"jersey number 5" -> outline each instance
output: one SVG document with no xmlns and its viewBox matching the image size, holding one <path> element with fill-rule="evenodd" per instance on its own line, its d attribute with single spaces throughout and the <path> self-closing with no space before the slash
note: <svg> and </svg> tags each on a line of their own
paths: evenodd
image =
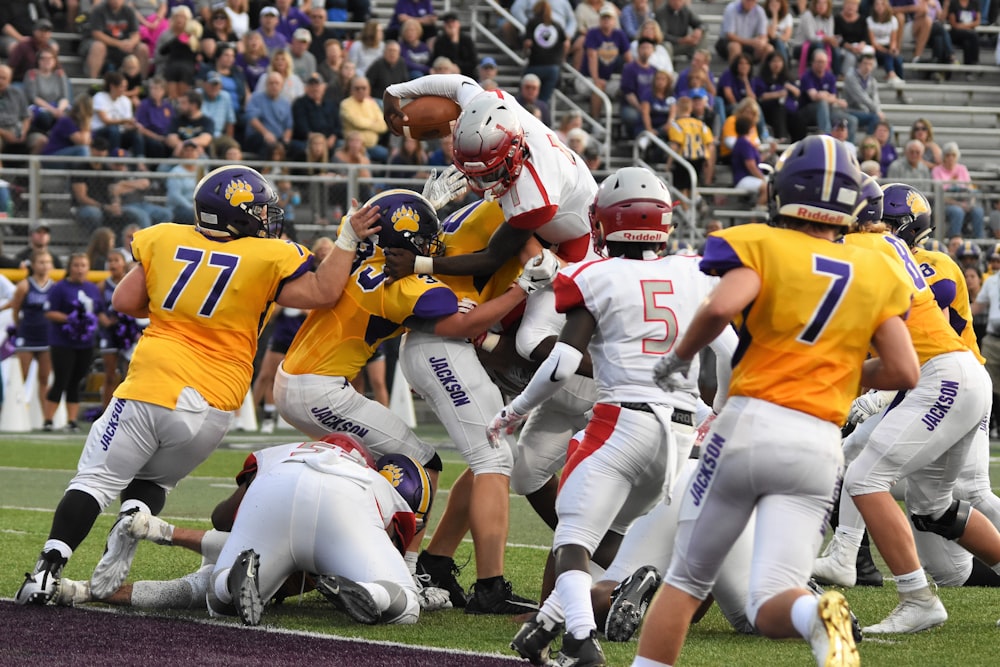
<svg viewBox="0 0 1000 667">
<path fill-rule="evenodd" d="M 208 256 L 207 265 L 220 269 L 212 286 L 198 311 L 198 315 L 204 317 L 211 317 L 225 291 L 240 260 L 240 256 L 217 252 L 210 252 Z M 173 310 L 178 299 L 185 290 L 197 271 L 202 268 L 202 261 L 207 253 L 200 249 L 185 247 L 178 247 L 175 253 L 174 259 L 185 264 L 183 268 L 171 287 L 162 305 L 163 309 L 169 311 Z"/>
<path fill-rule="evenodd" d="M 670 351 L 677 338 L 679 329 L 676 315 L 672 309 L 657 303 L 658 296 L 673 294 L 672 281 L 661 281 L 651 280 L 642 282 L 644 306 L 644 319 L 648 322 L 663 322 L 666 332 L 664 338 L 646 338 L 642 340 L 644 354 L 665 354 Z"/>
<path fill-rule="evenodd" d="M 852 277 L 852 264 L 822 256 L 813 255 L 813 273 L 831 277 L 831 282 L 804 330 L 796 339 L 802 342 L 811 345 L 815 343 L 840 304 Z"/>
</svg>

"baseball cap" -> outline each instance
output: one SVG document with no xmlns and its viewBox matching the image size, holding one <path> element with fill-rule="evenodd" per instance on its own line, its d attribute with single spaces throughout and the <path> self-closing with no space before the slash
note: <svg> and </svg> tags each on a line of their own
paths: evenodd
<svg viewBox="0 0 1000 667">
<path fill-rule="evenodd" d="M 458 15 L 454 12 L 446 12 L 442 17 L 442 22 L 446 23 L 452 21 L 459 21 Z"/>
<path fill-rule="evenodd" d="M 869 45 L 866 45 L 862 47 L 860 54 L 863 59 L 868 57 L 875 58 L 876 56 L 876 52 L 873 46 Z"/>
<path fill-rule="evenodd" d="M 279 17 L 280 14 L 277 8 L 272 6 L 266 6 L 260 10 L 259 16 L 261 17 L 269 15 Z"/>
<path fill-rule="evenodd" d="M 617 17 L 617 13 L 614 8 L 608 5 L 604 5 L 599 12 L 599 16 L 603 17 L 608 16 L 613 17 Z"/>
<path fill-rule="evenodd" d="M 833 129 L 849 129 L 849 123 L 847 119 L 842 118 L 832 124 Z"/>
<path fill-rule="evenodd" d="M 693 99 L 704 98 L 708 97 L 707 91 L 702 87 L 698 87 L 690 90 L 689 93 L 689 97 Z"/>
<path fill-rule="evenodd" d="M 304 28 L 297 28 L 293 33 L 293 40 L 298 41 L 303 41 L 310 44 L 312 40 L 312 36 L 309 30 Z"/>
<path fill-rule="evenodd" d="M 35 30 L 52 31 L 54 28 L 53 24 L 50 20 L 46 18 L 42 18 L 35 23 L 34 28 Z"/>
<path fill-rule="evenodd" d="M 30 232 L 40 231 L 51 232 L 51 230 L 48 224 L 43 222 L 35 222 L 30 225 Z"/>
<path fill-rule="evenodd" d="M 208 75 L 206 79 L 206 83 L 213 84 L 222 84 L 222 78 L 220 74 L 216 71 L 211 71 Z"/>
<path fill-rule="evenodd" d="M 479 64 L 479 67 L 490 67 L 497 68 L 497 61 L 492 57 L 487 56 L 482 59 Z"/>
<path fill-rule="evenodd" d="M 308 78 L 306 82 L 307 84 L 324 83 L 324 79 L 321 74 L 317 72 L 313 72 Z"/>
</svg>

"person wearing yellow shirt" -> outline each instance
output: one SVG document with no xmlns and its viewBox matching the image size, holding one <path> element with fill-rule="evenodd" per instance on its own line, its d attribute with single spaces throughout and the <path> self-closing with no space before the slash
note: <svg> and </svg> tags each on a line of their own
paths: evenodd
<svg viewBox="0 0 1000 667">
<path fill-rule="evenodd" d="M 344 134 L 354 130 L 361 134 L 364 144 L 373 162 L 386 163 L 388 156 L 388 149 L 379 143 L 389 128 L 384 119 L 382 110 L 371 94 L 371 89 L 367 78 L 363 76 L 355 76 L 351 81 L 349 89 L 350 94 L 340 102 L 340 117 Z"/>
</svg>

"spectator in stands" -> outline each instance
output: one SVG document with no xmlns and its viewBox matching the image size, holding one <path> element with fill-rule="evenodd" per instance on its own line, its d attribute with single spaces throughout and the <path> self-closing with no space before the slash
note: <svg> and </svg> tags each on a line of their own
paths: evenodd
<svg viewBox="0 0 1000 667">
<path fill-rule="evenodd" d="M 171 211 L 173 221 L 177 223 L 194 225 L 195 219 L 193 203 L 196 186 L 201 176 L 198 162 L 201 155 L 201 148 L 192 141 L 188 140 L 181 145 L 179 158 L 184 161 L 172 167 L 166 180 L 166 201 Z M 276 144 L 270 144 L 270 148 Z"/>
<path fill-rule="evenodd" d="M 541 36 L 543 43 L 552 43 L 552 38 L 546 39 L 544 35 L 535 36 L 532 24 L 542 13 L 550 16 L 547 25 L 559 28 L 563 33 L 568 49 L 570 40 L 577 35 L 578 28 L 573 5 L 570 0 L 514 0 L 509 9 L 512 16 L 525 27 L 524 33 L 518 35 L 513 25 L 505 22 L 502 27 L 505 39 L 508 44 L 517 45 L 519 41 L 531 39 L 536 42 Z M 538 5 L 543 1 L 547 4 L 547 9 Z M 568 51 L 563 51 L 564 60 Z"/>
<path fill-rule="evenodd" d="M 427 178 L 430 172 L 426 168 L 428 161 L 428 155 L 422 141 L 410 138 L 404 138 L 402 144 L 392 152 L 387 163 L 394 165 L 402 165 L 414 167 L 410 170 L 396 171 L 389 172 L 393 178 L 410 178 L 423 180 Z"/>
<path fill-rule="evenodd" d="M 350 95 L 351 82 L 357 74 L 357 70 L 355 65 L 351 60 L 344 59 L 336 76 L 332 81 L 327 83 L 327 97 L 339 106 L 342 100 Z"/>
<path fill-rule="evenodd" d="M 886 82 L 898 90 L 905 85 L 902 59 L 900 49 L 900 20 L 893 12 L 888 0 L 874 0 L 872 14 L 866 19 L 869 31 L 869 42 L 875 48 L 877 61 L 887 74 Z"/>
<path fill-rule="evenodd" d="M 327 11 L 328 21 L 341 22 L 350 21 L 352 22 L 363 23 L 369 19 L 371 14 L 371 0 L 326 0 L 324 6 Z M 347 35 L 341 35 L 342 38 Z"/>
<path fill-rule="evenodd" d="M 572 109 L 563 112 L 560 118 L 559 124 L 555 131 L 558 138 L 564 143 L 568 143 L 568 132 L 573 129 L 578 128 L 582 128 L 582 115 L 580 111 Z"/>
<path fill-rule="evenodd" d="M 40 31 L 39 26 L 48 25 L 47 30 L 49 34 L 46 38 L 50 37 L 53 29 L 46 2 L 42 0 L 13 0 L 6 2 L 0 3 L 0 57 L 8 58 L 8 64 L 15 69 L 16 80 L 20 80 L 28 70 L 35 66 L 33 62 L 24 64 L 23 68 L 18 68 L 19 63 L 13 60 L 15 48 L 35 33 Z"/>
<path fill-rule="evenodd" d="M 871 46 L 869 42 L 870 36 L 867 20 L 859 11 L 860 0 L 844 0 L 841 11 L 837 13 L 834 19 L 834 31 L 840 42 L 841 60 L 841 68 L 835 73 L 844 75 L 854 67 L 864 48 Z"/>
<path fill-rule="evenodd" d="M 329 39 L 324 46 L 324 59 L 317 66 L 317 71 L 328 85 L 328 94 L 332 93 L 330 88 L 343 89 L 343 84 L 340 78 L 340 69 L 345 61 L 342 44 L 338 39 Z M 340 96 L 334 96 L 337 103 L 339 104 Z"/>
<path fill-rule="evenodd" d="M 31 259 L 36 252 L 45 252 L 50 254 L 52 269 L 63 269 L 63 264 L 60 258 L 50 250 L 51 232 L 50 227 L 45 222 L 34 222 L 29 225 L 28 245 L 13 256 L 21 268 L 27 268 L 31 266 Z"/>
<path fill-rule="evenodd" d="M 891 127 L 889 123 L 882 121 L 876 127 L 874 135 L 881 145 L 881 156 L 879 160 L 882 173 L 887 175 L 889 166 L 897 159 L 898 155 L 897 150 L 893 142 L 893 137 Z"/>
<path fill-rule="evenodd" d="M 445 56 L 439 56 L 432 61 L 430 74 L 461 74 L 461 70 L 459 68 L 451 59 Z"/>
<path fill-rule="evenodd" d="M 612 9 L 615 14 L 614 26 L 618 29 L 618 6 L 609 0 L 583 0 L 577 4 L 574 11 L 577 27 L 577 36 L 572 39 L 570 56 L 573 67 L 583 72 L 585 67 L 585 50 L 584 43 L 586 35 L 590 30 L 600 26 L 600 12 L 604 9 Z"/>
<path fill-rule="evenodd" d="M 796 83 L 789 75 L 787 61 L 777 50 L 765 59 L 760 68 L 759 75 L 752 80 L 753 90 L 766 123 L 771 127 L 778 142 L 799 141 L 806 133 L 806 128 L 800 121 L 798 114 L 798 102 L 801 92 Z"/>
<path fill-rule="evenodd" d="M 237 65 L 237 54 L 234 46 L 227 44 L 218 47 L 216 57 L 214 73 L 221 77 L 223 91 L 228 95 L 239 126 L 243 110 L 249 94 L 248 81 L 246 77 L 245 70 Z"/>
<path fill-rule="evenodd" d="M 223 7 L 229 18 L 230 24 L 238 39 L 242 40 L 245 35 L 251 30 L 250 19 L 250 10 L 248 0 L 226 0 Z"/>
<path fill-rule="evenodd" d="M 680 97 L 676 105 L 676 117 L 669 125 L 667 137 L 672 148 L 681 155 L 694 169 L 699 185 L 709 185 L 714 181 L 715 157 L 715 139 L 709 127 L 691 115 L 693 108 L 692 100 L 688 97 Z M 672 172 L 672 185 L 688 196 L 693 185 L 691 176 L 687 169 L 678 162 L 668 159 L 668 166 Z"/>
<path fill-rule="evenodd" d="M 29 71 L 39 67 L 38 61 L 40 54 L 44 51 L 48 51 L 58 57 L 59 49 L 59 44 L 51 39 L 53 28 L 52 22 L 48 18 L 43 18 L 33 25 L 30 36 L 20 39 L 11 49 L 6 63 L 12 68 L 14 81 L 22 81 Z M 3 29 L 11 28 L 9 22 Z"/>
<path fill-rule="evenodd" d="M 620 90 L 620 77 L 614 75 L 620 75 L 625 64 L 631 61 L 630 43 L 624 31 L 616 27 L 617 11 L 605 5 L 600 12 L 600 21 L 597 27 L 590 29 L 585 37 L 584 46 L 585 51 L 583 73 L 600 90 L 609 98 L 614 100 Z M 592 117 L 599 119 L 603 104 L 601 97 L 592 93 L 590 97 L 590 112 Z M 579 83 L 577 93 L 584 94 L 590 90 Z"/>
<path fill-rule="evenodd" d="M 568 148 L 578 155 L 582 157 L 586 151 L 587 147 L 594 141 L 589 133 L 582 128 L 574 128 L 568 132 L 566 144 Z"/>
<path fill-rule="evenodd" d="M 795 43 L 800 47 L 799 68 L 800 78 L 804 73 L 806 64 L 810 62 L 811 53 L 817 48 L 823 48 L 827 51 L 829 67 L 831 66 L 835 76 L 841 74 L 839 46 L 839 37 L 835 35 L 834 20 L 830 0 L 810 0 L 808 9 L 800 16 L 795 38 Z"/>
<path fill-rule="evenodd" d="M 290 237 L 294 237 L 294 223 L 296 216 L 295 207 L 301 203 L 301 197 L 289 178 L 290 172 L 289 168 L 283 164 L 287 162 L 288 157 L 285 147 L 281 144 L 274 144 L 264 157 L 266 161 L 260 172 L 269 182 L 278 198 L 278 204 L 285 213 L 285 220 L 284 233 Z"/>
<path fill-rule="evenodd" d="M 491 80 L 496 81 L 498 74 L 498 65 L 496 60 L 492 56 L 488 56 L 481 59 L 477 68 L 477 75 L 476 79 L 481 85 L 484 81 Z"/>
<path fill-rule="evenodd" d="M 982 207 L 978 204 L 974 195 L 975 190 L 968 169 L 958 161 L 960 157 L 959 146 L 954 142 L 948 142 L 942 147 L 943 163 L 930 170 L 933 180 L 944 183 L 944 203 L 949 235 L 963 235 L 967 226 L 971 228 L 971 235 L 978 239 L 984 237 L 984 212 Z"/>
<path fill-rule="evenodd" d="M 951 0 L 948 5 L 947 21 L 950 28 L 949 36 L 953 43 L 963 50 L 963 63 L 967 65 L 974 65 L 979 64 L 979 38 L 975 28 L 981 24 L 981 15 L 973 0 Z M 976 78 L 974 73 L 968 78 L 972 79 Z"/>
<path fill-rule="evenodd" d="M 643 22 L 650 19 L 654 19 L 655 15 L 649 0 L 632 0 L 622 7 L 621 14 L 619 18 L 620 27 L 626 34 L 630 40 L 636 40 L 639 35 L 639 30 Z"/>
<path fill-rule="evenodd" d="M 860 163 L 860 169 L 863 174 L 870 176 L 875 179 L 878 180 L 882 178 L 882 172 L 880 163 L 875 160 L 867 160 Z"/>
<path fill-rule="evenodd" d="M 219 158 L 219 153 L 216 149 L 215 141 L 222 136 L 230 138 L 234 136 L 236 119 L 230 96 L 223 89 L 221 75 L 213 70 L 208 76 L 202 90 L 203 101 L 202 108 L 204 115 L 212 120 L 213 129 L 212 134 L 212 155 Z"/>
<path fill-rule="evenodd" d="M 279 142 L 285 144 L 291 141 L 293 128 L 291 105 L 281 94 L 285 79 L 279 72 L 271 71 L 262 79 L 266 82 L 265 91 L 253 93 L 246 107 L 246 134 L 244 146 L 247 150 L 256 153 L 266 152 L 269 145 Z"/>
<path fill-rule="evenodd" d="M 281 75 L 283 83 L 280 95 L 290 104 L 305 92 L 303 81 L 295 73 L 292 67 L 292 61 L 290 53 L 286 50 L 278 50 L 273 53 L 268 68 L 268 73 L 275 72 Z M 267 85 L 267 80 L 263 78 L 258 80 L 254 92 L 259 93 L 264 91 Z"/>
<path fill-rule="evenodd" d="M 171 10 L 168 28 L 158 37 L 154 58 L 156 72 L 167 81 L 167 95 L 170 100 L 175 101 L 185 94 L 194 84 L 197 59 L 199 51 L 199 37 L 201 33 L 201 25 L 194 20 L 190 9 L 183 5 L 178 5 Z"/>
<path fill-rule="evenodd" d="M 325 44 L 328 39 L 338 39 L 337 31 L 332 28 L 326 27 L 326 12 L 324 8 L 317 5 L 310 8 L 308 14 L 310 22 L 307 27 L 310 37 L 308 49 L 313 56 L 317 64 L 321 62 L 325 59 Z"/>
<path fill-rule="evenodd" d="M 119 148 L 128 148 L 134 156 L 141 157 L 145 155 L 144 138 L 138 131 L 131 101 L 125 94 L 127 83 L 120 72 L 112 71 L 104 75 L 104 89 L 93 97 L 94 115 L 91 121 L 91 129 L 94 137 L 104 137 L 108 142 L 109 150 L 116 153 Z"/>
<path fill-rule="evenodd" d="M 762 61 L 764 57 L 774 50 L 768 39 L 768 20 L 763 8 L 754 0 L 732 0 L 724 11 L 720 32 L 720 37 L 716 45 L 716 52 L 729 63 L 740 52 L 750 55 L 755 63 Z"/>
<path fill-rule="evenodd" d="M 32 121 L 28 132 L 47 133 L 58 119 L 67 112 L 70 106 L 71 91 L 69 80 L 64 71 L 59 67 L 56 51 L 49 47 L 44 47 L 38 56 L 37 67 L 28 71 L 24 78 L 24 96 L 33 107 Z"/>
<path fill-rule="evenodd" d="M 236 55 L 235 63 L 243 72 L 245 81 L 249 91 L 254 91 L 259 81 L 267 71 L 270 63 L 270 56 L 263 38 L 259 32 L 252 31 L 245 34 L 243 52 Z M 218 69 L 218 59 L 217 55 L 217 71 Z"/>
<path fill-rule="evenodd" d="M 876 65 L 875 50 L 866 44 L 854 68 L 846 72 L 844 78 L 843 95 L 847 105 L 847 112 L 857 119 L 859 125 L 863 126 L 867 134 L 873 134 L 878 123 L 886 118 L 882 111 L 877 82 L 874 75 L 874 70 Z"/>
<path fill-rule="evenodd" d="M 870 134 L 862 140 L 857 150 L 857 157 L 859 164 L 868 161 L 874 161 L 878 165 L 881 155 L 881 146 L 878 140 L 871 134 Z M 881 174 L 881 165 L 879 169 Z"/>
<path fill-rule="evenodd" d="M 28 276 L 17 283 L 10 305 L 15 328 L 14 345 L 24 381 L 28 379 L 31 363 L 36 362 L 36 386 L 40 405 L 44 404 L 51 370 L 51 358 L 48 340 L 48 329 L 44 314 L 45 304 L 51 287 L 55 284 L 49 277 L 53 266 L 53 255 L 45 248 L 33 249 L 29 246 L 26 250 L 28 255 L 22 263 L 28 271 Z M 47 225 L 40 223 L 32 223 L 31 228 L 32 237 L 42 229 L 46 237 L 50 234 Z"/>
<path fill-rule="evenodd" d="M 213 119 L 204 114 L 202 109 L 203 99 L 200 92 L 193 90 L 178 99 L 176 112 L 173 117 L 170 130 L 166 139 L 166 145 L 171 151 L 173 157 L 180 157 L 183 144 L 192 141 L 200 150 L 200 155 L 204 156 L 207 152 L 212 141 L 215 127 Z"/>
<path fill-rule="evenodd" d="M 712 129 L 714 136 L 718 137 L 721 133 L 721 120 L 712 107 L 709 96 L 706 90 L 701 87 L 690 89 L 687 94 L 692 98 L 692 117 L 699 119 Z"/>
<path fill-rule="evenodd" d="M 655 68 L 674 75 L 674 66 L 668 49 L 664 46 L 664 42 L 662 30 L 654 18 L 641 23 L 637 40 L 633 40 L 630 45 L 630 49 L 633 59 L 637 57 L 638 39 L 649 39 L 654 43 L 654 51 L 648 62 Z"/>
<path fill-rule="evenodd" d="M 449 12 L 442 16 L 442 29 L 434 41 L 431 58 L 432 63 L 439 57 L 447 57 L 457 66 L 462 74 L 474 79 L 476 73 L 475 69 L 479 61 L 475 44 L 469 35 L 463 34 L 461 23 L 456 13 Z"/>
<path fill-rule="evenodd" d="M 422 31 L 420 39 L 426 41 L 433 37 L 437 30 L 437 18 L 432 0 L 397 0 L 386 33 L 387 37 L 391 39 L 398 38 L 402 24 L 409 20 L 416 20 L 421 27 Z"/>
<path fill-rule="evenodd" d="M 529 106 L 537 110 L 541 120 L 547 127 L 552 127 L 552 119 L 550 107 L 545 101 L 541 99 L 541 89 L 542 85 L 541 80 L 538 76 L 532 73 L 527 73 L 521 79 L 518 92 L 515 98 L 522 106 L 528 108 Z"/>
<path fill-rule="evenodd" d="M 140 39 L 153 54 L 157 40 L 162 32 L 167 29 L 168 21 L 167 17 L 168 7 L 168 0 L 131 0 L 131 4 L 136 13 L 139 26 Z"/>
<path fill-rule="evenodd" d="M 388 128 L 383 117 L 381 108 L 372 96 L 368 79 L 363 76 L 356 76 L 351 83 L 351 94 L 342 100 L 340 107 L 340 118 L 345 138 L 353 132 L 358 132 L 372 162 L 385 163 L 388 156 L 388 149 L 379 143 L 383 137 L 387 137 Z"/>
<path fill-rule="evenodd" d="M 78 94 L 68 111 L 60 117 L 49 131 L 46 143 L 42 150 L 42 155 L 84 157 L 89 155 L 89 147 L 91 140 L 90 121 L 93 114 L 93 106 L 92 99 L 88 92 Z M 72 168 L 70 164 L 56 163 L 43 163 L 43 166 L 58 168 Z"/>
<path fill-rule="evenodd" d="M 116 237 L 115 232 L 111 228 L 102 226 L 97 228 L 91 233 L 85 253 L 87 255 L 91 270 L 98 271 L 103 271 L 107 270 L 107 263 L 108 255 L 115 247 Z"/>
<path fill-rule="evenodd" d="M 81 43 L 81 55 L 86 56 L 85 71 L 89 78 L 99 78 L 107 65 L 117 69 L 126 55 L 133 54 L 139 58 L 142 70 L 147 72 L 149 60 L 149 48 L 139 40 L 139 23 L 134 9 L 122 0 L 105 0 L 94 6 L 88 16 L 88 21 L 91 29 L 90 36 Z"/>
<path fill-rule="evenodd" d="M 852 142 L 858 126 L 858 120 L 846 111 L 847 105 L 846 100 L 838 96 L 837 79 L 829 69 L 827 52 L 821 48 L 813 51 L 810 66 L 801 79 L 801 93 L 799 101 L 799 117 L 805 125 L 817 125 L 820 133 L 828 134 L 834 122 L 844 118 L 848 119 Z"/>
<path fill-rule="evenodd" d="M 893 181 L 901 181 L 919 187 L 927 187 L 926 181 L 931 181 L 931 172 L 927 165 L 923 162 L 922 157 L 925 147 L 921 141 L 912 138 L 905 147 L 903 156 L 895 160 L 889 167 L 887 173 L 887 178 Z"/>
<path fill-rule="evenodd" d="M 925 48 L 930 38 L 933 24 L 933 19 L 928 11 L 928 4 L 926 0 L 889 0 L 892 10 L 898 21 L 898 44 L 902 44 L 908 32 L 914 43 L 914 62 L 920 62 Z"/>
<path fill-rule="evenodd" d="M 367 167 L 373 163 L 370 157 L 370 151 L 366 150 L 365 140 L 359 131 L 345 129 L 343 145 L 334 153 L 332 162 L 343 164 L 363 165 L 356 170 L 357 178 L 362 179 L 372 179 L 372 171 Z M 331 190 L 331 203 L 342 208 L 342 210 L 347 210 L 349 204 L 346 177 L 350 175 L 346 170 L 340 173 L 344 178 L 337 179 Z M 358 201 L 365 201 L 371 196 L 372 188 L 370 182 L 362 182 L 357 197 Z"/>
<path fill-rule="evenodd" d="M 50 289 L 46 305 L 45 317 L 48 321 L 48 339 L 52 358 L 53 380 L 42 406 L 45 431 L 53 431 L 53 418 L 61 400 L 65 397 L 67 421 L 66 430 L 71 433 L 78 433 L 80 429 L 77 423 L 82 382 L 89 372 L 99 326 L 107 326 L 110 322 L 107 317 L 103 297 L 98 287 L 86 279 L 91 266 L 85 253 L 73 253 L 70 258 L 66 277 Z"/>
<path fill-rule="evenodd" d="M 665 42 L 670 48 L 671 56 L 693 56 L 694 52 L 700 47 L 704 34 L 703 23 L 699 16 L 695 14 L 686 0 L 668 0 L 656 10 L 654 16 L 662 29 Z"/>
<path fill-rule="evenodd" d="M 284 33 L 278 30 L 280 19 L 280 14 L 277 8 L 273 6 L 265 6 L 260 10 L 259 17 L 260 24 L 256 31 L 263 39 L 267 52 L 268 56 L 272 56 L 276 51 L 288 48 L 289 39 Z"/>
<path fill-rule="evenodd" d="M 327 85 L 319 73 L 314 73 L 306 82 L 306 93 L 292 103 L 293 127 L 293 139 L 289 146 L 294 159 L 305 155 L 307 141 L 316 135 L 322 136 L 328 152 L 333 151 L 342 132 L 339 106 L 326 96 Z"/>
<path fill-rule="evenodd" d="M 383 55 L 385 45 L 383 25 L 377 19 L 370 19 L 365 24 L 358 39 L 353 42 L 347 52 L 347 59 L 355 63 L 358 74 L 365 75 L 369 66 Z"/>
<path fill-rule="evenodd" d="M 523 42 L 523 49 L 528 54 L 524 73 L 537 75 L 541 83 L 539 99 L 547 104 L 559 83 L 561 66 L 565 62 L 570 43 L 566 30 L 554 18 L 553 5 L 546 0 L 540 0 L 534 4 L 531 17 L 527 22 Z M 575 26 L 575 17 L 572 24 Z"/>
<path fill-rule="evenodd" d="M 753 123 L 753 127 L 747 134 L 747 140 L 759 148 L 761 144 L 761 138 L 759 134 L 760 116 L 759 108 L 755 100 L 746 98 L 735 106 L 732 114 L 723 122 L 720 138 L 719 158 L 724 163 L 728 163 L 734 146 L 739 135 L 736 130 L 736 123 L 739 118 L 746 118 Z"/>
<path fill-rule="evenodd" d="M 148 83 L 148 95 L 139 105 L 135 112 L 136 128 L 143 137 L 144 147 L 144 152 L 147 157 L 157 159 L 169 156 L 171 152 L 166 143 L 175 112 L 172 103 L 166 98 L 166 81 L 161 77 L 157 76 L 150 79 Z"/>
<path fill-rule="evenodd" d="M 718 90 L 724 101 L 726 114 L 730 115 L 736 104 L 748 97 L 756 99 L 751 83 L 752 69 L 753 65 L 749 56 L 743 53 L 738 53 L 730 62 L 728 67 L 720 76 L 718 80 Z"/>
<path fill-rule="evenodd" d="M 295 31 L 299 29 L 308 29 L 310 25 L 310 19 L 308 15 L 298 7 L 293 5 L 291 0 L 273 0 L 275 6 L 279 14 L 279 18 L 277 29 L 280 33 L 284 35 L 289 43 L 293 40 Z"/>
<path fill-rule="evenodd" d="M 366 76 L 371 87 L 371 96 L 377 100 L 381 100 L 386 87 L 397 83 L 401 83 L 410 80 L 409 69 L 401 57 L 401 48 L 397 40 L 388 40 L 382 56 L 369 66 Z"/>
<path fill-rule="evenodd" d="M 12 71 L 9 66 L 0 64 L 0 152 L 13 153 L 36 153 L 41 151 L 45 143 L 45 135 L 38 133 L 30 133 L 30 127 L 32 119 L 24 93 L 12 85 Z"/>
<path fill-rule="evenodd" d="M 293 35 L 289 51 L 292 63 L 292 70 L 303 82 L 317 70 L 317 62 L 315 56 L 311 53 L 309 49 L 312 39 L 311 33 L 305 28 L 299 28 Z"/>
<path fill-rule="evenodd" d="M 208 63 L 213 64 L 218 54 L 218 46 L 222 44 L 238 44 L 239 38 L 234 31 L 228 14 L 222 6 L 213 9 L 200 40 L 201 52 Z"/>
<path fill-rule="evenodd" d="M 934 140 L 934 135 L 933 126 L 929 120 L 925 118 L 917 118 L 912 124 L 909 138 L 918 140 L 924 145 L 924 151 L 922 155 L 922 160 L 928 169 L 932 169 L 942 163 L 943 159 L 942 151 L 940 147 Z"/>
<path fill-rule="evenodd" d="M 438 140 L 438 148 L 430 152 L 428 156 L 428 166 L 449 167 L 454 164 L 453 140 L 452 135 L 448 134 Z"/>
<path fill-rule="evenodd" d="M 787 63 L 791 62 L 790 44 L 792 37 L 794 24 L 792 16 L 789 10 L 788 0 L 767 0 L 764 6 L 768 19 L 768 41 Z"/>
<path fill-rule="evenodd" d="M 621 81 L 621 95 L 620 116 L 623 128 L 630 137 L 634 137 L 645 129 L 643 121 L 642 108 L 643 99 L 649 99 L 653 92 L 653 83 L 657 70 L 650 65 L 649 61 L 654 49 L 654 43 L 650 40 L 643 38 L 639 43 L 638 58 L 626 64 L 622 70 Z"/>
<path fill-rule="evenodd" d="M 152 189 L 152 183 L 149 178 L 129 173 L 129 166 L 119 161 L 109 161 L 107 168 L 124 173 L 112 182 L 108 189 L 110 197 L 116 197 L 120 200 L 124 219 L 131 221 L 123 228 L 122 237 L 131 248 L 131 237 L 126 235 L 125 231 L 131 227 L 146 228 L 152 225 L 173 220 L 170 208 L 146 200 L 145 196 Z"/>
<path fill-rule="evenodd" d="M 737 137 L 732 149 L 731 164 L 733 179 L 733 187 L 739 190 L 756 195 L 758 199 L 763 195 L 763 188 L 766 178 L 760 170 L 761 154 L 756 145 L 747 137 L 753 129 L 750 118 L 743 116 L 736 119 L 735 126 Z"/>
<path fill-rule="evenodd" d="M 101 226 L 107 226 L 119 228 L 130 223 L 140 224 L 139 218 L 134 218 L 124 210 L 120 194 L 115 186 L 120 178 L 112 174 L 102 173 L 112 169 L 114 163 L 107 160 L 109 153 L 109 145 L 105 137 L 95 137 L 91 144 L 89 162 L 77 164 L 72 167 L 79 172 L 70 177 L 71 198 L 75 209 L 74 218 L 88 234 Z"/>
<path fill-rule="evenodd" d="M 719 96 L 715 78 L 710 69 L 712 54 L 710 49 L 699 49 L 693 54 L 689 67 L 681 71 L 676 80 L 674 92 L 675 96 L 688 95 L 694 100 L 695 96 L 690 93 L 695 89 L 702 88 L 706 93 L 706 103 L 713 112 L 715 120 L 720 124 L 725 117 L 724 102 Z M 713 132 L 718 136 L 720 127 L 713 125 Z M 698 106 L 697 101 L 695 105 L 696 116 L 701 117 L 697 112 Z"/>
<path fill-rule="evenodd" d="M 420 77 L 428 73 L 430 68 L 431 52 L 426 42 L 421 39 L 422 29 L 419 23 L 414 19 L 410 19 L 402 23 L 399 38 L 402 58 L 408 69 L 408 74 L 411 79 Z"/>
<path fill-rule="evenodd" d="M 125 96 L 128 97 L 132 104 L 135 110 L 141 101 L 148 93 L 145 87 L 145 77 L 142 71 L 138 58 L 134 55 L 130 54 L 123 59 L 122 64 L 118 71 L 122 74 L 126 83 Z"/>
</svg>

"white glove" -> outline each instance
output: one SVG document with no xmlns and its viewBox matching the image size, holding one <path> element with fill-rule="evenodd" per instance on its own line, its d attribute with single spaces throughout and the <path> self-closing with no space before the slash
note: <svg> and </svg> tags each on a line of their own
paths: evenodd
<svg viewBox="0 0 1000 667">
<path fill-rule="evenodd" d="M 687 376 L 691 366 L 692 360 L 683 360 L 678 357 L 675 352 L 671 351 L 664 355 L 655 365 L 653 371 L 653 377 L 657 386 L 663 390 L 669 392 L 688 388 L 691 384 Z"/>
<path fill-rule="evenodd" d="M 529 259 L 525 265 L 520 276 L 517 281 L 518 286 L 528 294 L 546 287 L 550 284 L 561 267 L 558 259 L 550 250 L 543 250 L 541 254 Z"/>
<path fill-rule="evenodd" d="M 504 435 L 512 435 L 518 426 L 527 418 L 527 414 L 523 415 L 516 412 L 508 405 L 501 410 L 493 419 L 487 428 L 487 437 L 492 447 L 499 448 L 503 445 Z"/>
<path fill-rule="evenodd" d="M 880 413 L 893 399 L 897 392 L 885 390 L 872 390 L 860 396 L 853 401 L 850 408 L 848 416 L 848 423 L 853 424 L 860 424 L 872 416 Z"/>
<path fill-rule="evenodd" d="M 464 297 L 458 301 L 458 313 L 465 314 L 471 311 L 478 305 L 477 302 L 473 300 L 466 297 Z"/>
<path fill-rule="evenodd" d="M 358 211 L 357 207 L 352 205 L 342 221 L 335 244 L 335 246 L 349 252 L 355 252 L 362 239 L 356 233 L 351 223 L 351 217 Z"/>
<path fill-rule="evenodd" d="M 452 604 L 449 592 L 445 589 L 434 587 L 423 587 L 418 592 L 418 596 L 420 607 L 422 611 L 433 611 L 452 608 Z"/>
<path fill-rule="evenodd" d="M 464 196 L 468 190 L 467 180 L 464 174 L 453 165 L 438 174 L 437 170 L 433 170 L 423 186 L 422 195 L 433 205 L 435 209 L 439 210 L 454 200 Z"/>
</svg>

